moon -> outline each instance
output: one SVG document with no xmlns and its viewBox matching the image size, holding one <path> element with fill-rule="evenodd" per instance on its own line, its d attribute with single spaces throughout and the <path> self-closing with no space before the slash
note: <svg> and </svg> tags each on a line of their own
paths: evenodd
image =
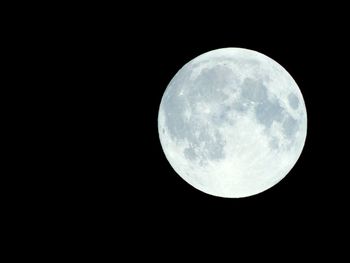
<svg viewBox="0 0 350 263">
<path fill-rule="evenodd" d="M 260 193 L 274 186 L 286 176 L 298 160 L 304 146 L 307 132 L 307 114 L 303 97 L 298 86 L 289 73 L 274 60 L 256 51 L 240 48 L 223 48 L 204 53 L 184 65 L 171 80 L 162 97 L 158 114 L 158 131 L 161 144 L 166 158 L 178 175 L 195 188 L 210 195 L 229 198 L 238 198 L 250 196 Z"/>
</svg>

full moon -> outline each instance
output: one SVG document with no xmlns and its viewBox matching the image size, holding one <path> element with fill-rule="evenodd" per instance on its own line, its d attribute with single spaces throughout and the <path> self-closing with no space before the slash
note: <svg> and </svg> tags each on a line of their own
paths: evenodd
<svg viewBox="0 0 350 263">
<path fill-rule="evenodd" d="M 239 48 L 223 48 L 204 53 L 184 65 L 171 80 L 164 93 L 160 104 L 158 116 L 158 131 L 162 148 L 168 161 L 178 175 L 195 188 L 210 195 L 231 198 L 247 197 L 260 193 L 272 187 L 285 177 L 296 163 L 304 146 L 307 129 L 307 115 L 303 97 L 296 83 L 288 72 L 274 60 L 256 51 Z"/>
</svg>

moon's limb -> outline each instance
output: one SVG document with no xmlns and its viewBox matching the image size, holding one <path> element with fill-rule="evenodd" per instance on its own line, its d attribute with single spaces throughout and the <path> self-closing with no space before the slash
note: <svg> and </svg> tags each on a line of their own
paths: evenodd
<svg viewBox="0 0 350 263">
<path fill-rule="evenodd" d="M 254 51 L 236 48 L 226 48 L 212 51 L 204 54 L 187 63 L 174 77 L 169 84 L 163 96 L 159 110 L 158 123 L 160 140 L 165 154 L 172 167 L 182 178 L 196 188 L 209 194 L 225 197 L 242 197 L 257 194 L 271 187 L 283 178 L 294 165 L 301 153 L 305 141 L 307 121 L 304 101 L 298 86 L 289 74 L 276 62 L 266 56 Z"/>
</svg>

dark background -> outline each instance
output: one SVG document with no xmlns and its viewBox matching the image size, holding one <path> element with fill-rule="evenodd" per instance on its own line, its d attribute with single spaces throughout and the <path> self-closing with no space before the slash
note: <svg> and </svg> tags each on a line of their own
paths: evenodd
<svg viewBox="0 0 350 263">
<path fill-rule="evenodd" d="M 340 167 L 346 162 L 346 154 L 341 152 L 345 145 L 347 104 L 346 99 L 347 81 L 346 21 L 341 7 L 324 5 L 299 6 L 288 4 L 270 6 L 251 3 L 246 6 L 237 3 L 225 4 L 213 3 L 196 5 L 187 3 L 147 4 L 135 3 L 133 7 L 84 5 L 66 8 L 57 14 L 46 12 L 33 24 L 23 24 L 28 34 L 25 40 L 25 53 L 31 56 L 26 62 L 33 69 L 32 60 L 41 65 L 33 70 L 39 81 L 34 83 L 43 89 L 26 89 L 41 103 L 35 104 L 42 128 L 33 132 L 43 143 L 40 154 L 33 163 L 40 164 L 35 176 L 25 180 L 24 186 L 35 185 L 38 191 L 30 190 L 30 195 L 37 198 L 22 201 L 30 209 L 26 217 L 30 215 L 41 224 L 48 225 L 48 237 L 53 231 L 74 249 L 82 244 L 101 246 L 105 249 L 133 250 L 126 255 L 130 258 L 139 256 L 138 252 L 143 250 L 145 255 L 159 255 L 158 250 L 176 248 L 169 257 L 187 250 L 204 255 L 211 254 L 205 245 L 211 248 L 218 246 L 223 251 L 215 256 L 243 247 L 247 249 L 246 258 L 254 257 L 255 248 L 268 254 L 273 250 L 286 249 L 287 258 L 301 251 L 310 254 L 324 252 L 340 240 L 345 231 L 347 195 L 346 174 Z M 308 130 L 304 150 L 291 172 L 277 185 L 258 195 L 237 199 L 214 197 L 196 190 L 177 175 L 164 156 L 158 136 L 157 123 L 158 109 L 163 93 L 171 79 L 184 64 L 204 52 L 225 47 L 240 47 L 256 50 L 274 59 L 288 71 L 297 83 L 304 97 L 308 116 Z M 32 139 L 33 148 L 37 150 L 36 141 Z"/>
<path fill-rule="evenodd" d="M 299 245 L 308 250 L 307 242 L 323 242 L 325 236 L 336 235 L 339 224 L 343 219 L 345 192 L 339 190 L 344 175 L 337 164 L 342 158 L 336 150 L 335 138 L 340 136 L 340 126 L 343 110 L 338 96 L 342 85 L 334 74 L 339 74 L 342 70 L 338 61 L 343 57 L 343 35 L 333 19 L 331 24 L 324 14 L 307 13 L 303 20 L 300 15 L 285 16 L 277 11 L 278 16 L 270 15 L 258 18 L 254 14 L 225 16 L 217 13 L 207 16 L 192 17 L 162 16 L 157 19 L 147 18 L 139 22 L 131 23 L 121 31 L 115 30 L 108 38 L 108 52 L 103 52 L 108 70 L 108 89 L 99 103 L 109 105 L 111 111 L 107 113 L 113 143 L 104 141 L 108 156 L 108 178 L 99 183 L 98 210 L 110 215 L 106 210 L 111 207 L 118 211 L 126 226 L 145 238 L 155 236 L 167 240 L 173 237 L 184 239 L 210 238 L 210 236 L 247 240 L 252 236 L 271 238 L 276 242 L 285 238 L 296 239 Z M 288 176 L 271 189 L 251 197 L 239 199 L 228 199 L 210 196 L 195 189 L 179 177 L 167 162 L 160 145 L 157 127 L 158 108 L 163 93 L 172 77 L 186 62 L 205 52 L 222 47 L 241 47 L 256 50 L 276 60 L 291 74 L 299 86 L 304 97 L 308 116 L 308 128 L 305 146 L 300 158 Z M 97 177 L 104 178 L 105 174 L 101 171 Z"/>
<path fill-rule="evenodd" d="M 197 11 L 186 13 L 179 16 L 173 12 L 156 12 L 137 19 L 137 15 L 96 30 L 97 35 L 101 36 L 99 45 L 102 64 L 98 68 L 102 78 L 107 77 L 99 86 L 98 107 L 104 109 L 105 116 L 96 116 L 99 122 L 109 122 L 107 134 L 113 136 L 103 140 L 102 156 L 107 156 L 104 162 L 105 167 L 96 174 L 99 188 L 96 193 L 98 210 L 109 215 L 108 208 L 120 211 L 119 215 L 127 226 L 139 233 L 150 235 L 159 235 L 166 239 L 171 234 L 181 234 L 187 236 L 194 232 L 203 237 L 209 234 L 248 238 L 250 233 L 276 236 L 277 240 L 283 236 L 298 237 L 301 244 L 308 238 L 315 240 L 321 236 L 335 233 L 338 220 L 342 220 L 344 192 L 338 190 L 343 174 L 334 162 L 342 158 L 335 149 L 337 144 L 334 138 L 340 136 L 340 119 L 343 112 L 338 93 L 343 85 L 334 75 L 342 72 L 339 61 L 343 56 L 344 37 L 340 21 L 330 20 L 324 12 L 300 8 L 286 13 L 274 10 L 262 17 L 250 12 L 221 14 L 214 10 L 204 15 Z M 308 128 L 305 146 L 300 158 L 288 176 L 271 189 L 252 197 L 237 199 L 228 199 L 210 196 L 195 189 L 180 178 L 170 166 L 164 155 L 158 138 L 157 121 L 158 109 L 162 95 L 170 80 L 183 65 L 198 55 L 211 50 L 225 47 L 241 47 L 256 50 L 274 59 L 292 75 L 304 96 L 308 117 Z"/>
</svg>

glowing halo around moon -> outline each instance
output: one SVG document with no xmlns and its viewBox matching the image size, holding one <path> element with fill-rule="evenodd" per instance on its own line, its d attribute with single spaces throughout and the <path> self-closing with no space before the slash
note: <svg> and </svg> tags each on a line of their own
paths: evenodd
<svg viewBox="0 0 350 263">
<path fill-rule="evenodd" d="M 270 58 L 258 52 L 240 48 L 222 48 L 205 53 L 193 59 L 180 69 L 170 82 L 163 95 L 158 114 L 158 130 L 161 144 L 166 157 L 173 169 L 187 182 L 194 187 L 208 194 L 216 196 L 233 198 L 246 197 L 260 193 L 272 187 L 285 177 L 298 160 L 305 143 L 307 128 L 307 115 L 303 97 L 295 81 L 283 67 Z"/>
</svg>

